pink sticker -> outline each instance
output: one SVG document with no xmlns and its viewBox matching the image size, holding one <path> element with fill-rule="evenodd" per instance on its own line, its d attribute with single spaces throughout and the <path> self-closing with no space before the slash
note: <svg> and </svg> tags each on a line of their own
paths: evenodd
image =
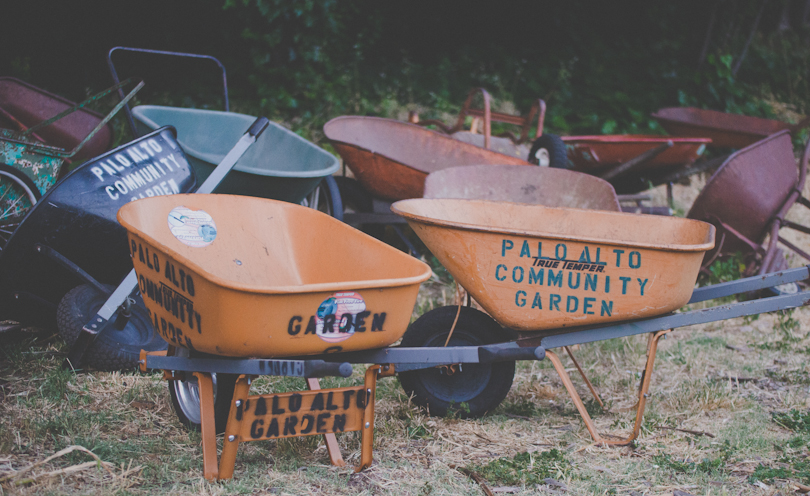
<svg viewBox="0 0 810 496">
<path fill-rule="evenodd" d="M 316 335 L 326 342 L 335 343 L 346 340 L 355 333 L 357 315 L 366 310 L 366 306 L 364 300 L 358 292 L 337 292 L 322 302 L 315 315 Z"/>
</svg>

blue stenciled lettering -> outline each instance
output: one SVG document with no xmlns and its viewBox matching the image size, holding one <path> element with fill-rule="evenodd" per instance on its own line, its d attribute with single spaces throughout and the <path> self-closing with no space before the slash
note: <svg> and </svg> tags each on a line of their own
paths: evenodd
<svg viewBox="0 0 810 496">
<path fill-rule="evenodd" d="M 606 313 L 607 315 L 608 316 L 612 316 L 613 305 L 613 301 L 611 301 L 607 302 L 603 300 L 601 306 L 601 316 L 605 316 Z"/>
<path fill-rule="evenodd" d="M 505 254 L 507 250 L 511 250 L 513 248 L 514 244 L 511 240 L 504 239 L 502 242 L 502 257 L 505 257 Z"/>
<path fill-rule="evenodd" d="M 621 254 L 624 253 L 624 250 L 616 249 L 614 249 L 613 252 L 616 253 L 616 267 L 620 267 L 621 258 Z"/>
<path fill-rule="evenodd" d="M 549 297 L 549 310 L 553 310 L 556 308 L 557 311 L 560 311 L 559 304 L 561 300 L 561 296 L 557 294 L 550 294 Z"/>
<path fill-rule="evenodd" d="M 583 301 L 583 313 L 587 315 L 593 315 L 594 313 L 593 311 L 589 311 L 596 300 L 595 298 L 590 297 L 586 297 Z"/>
<path fill-rule="evenodd" d="M 597 287 L 597 282 L 598 276 L 595 274 L 586 274 L 585 279 L 584 290 L 590 290 L 595 292 Z"/>
<path fill-rule="evenodd" d="M 523 257 L 532 258 L 529 247 L 528 241 L 524 240 L 522 246 L 520 254 L 520 257 Z"/>
<path fill-rule="evenodd" d="M 548 281 L 547 283 L 549 287 L 555 285 L 558 287 L 562 288 L 563 282 L 563 271 L 561 270 L 555 274 L 553 270 L 548 270 Z"/>
<path fill-rule="evenodd" d="M 569 313 L 573 313 L 577 311 L 579 302 L 577 297 L 568 295 L 570 296 L 567 297 L 566 310 Z M 573 303 L 573 309 L 572 306 L 572 301 Z"/>
<path fill-rule="evenodd" d="M 524 277 L 524 270 L 521 266 L 517 266 L 513 268 L 512 275 L 513 281 L 516 283 L 521 283 Z M 519 279 L 518 276 L 518 269 L 519 271 Z"/>
<path fill-rule="evenodd" d="M 526 292 L 521 290 L 520 290 L 516 292 L 515 302 L 516 306 L 522 307 L 525 306 L 526 302 L 525 295 L 526 297 Z"/>
<path fill-rule="evenodd" d="M 587 246 L 585 246 L 582 253 L 579 258 L 578 262 L 584 262 L 591 263 L 591 260 L 589 251 Z"/>
<path fill-rule="evenodd" d="M 555 250 L 555 257 L 559 260 L 565 260 L 567 255 L 567 247 L 564 243 L 560 243 L 556 245 Z M 560 255 L 560 250 L 562 247 L 562 255 Z"/>
<path fill-rule="evenodd" d="M 636 269 L 640 267 L 641 263 L 641 257 L 639 252 L 637 251 L 631 251 L 629 255 L 628 261 L 630 268 Z M 635 263 L 634 260 L 634 255 L 635 257 Z"/>
<path fill-rule="evenodd" d="M 507 272 L 508 268 L 507 266 L 503 264 L 499 264 L 496 268 L 495 278 L 500 281 L 502 281 L 506 279 L 506 275 L 500 276 L 499 276 L 501 268 L 502 269 Z"/>
<path fill-rule="evenodd" d="M 540 293 L 536 292 L 533 303 L 532 304 L 532 309 L 537 308 L 542 310 L 542 306 Z"/>
<path fill-rule="evenodd" d="M 642 280 L 639 278 L 637 278 L 638 282 L 640 286 L 640 292 L 641 296 L 643 296 L 645 287 L 648 281 L 648 279 L 644 279 L 643 283 Z"/>
<path fill-rule="evenodd" d="M 627 294 L 627 286 L 628 282 L 632 279 L 630 277 L 626 277 L 620 276 L 620 280 L 622 280 L 622 293 L 623 295 Z"/>
<path fill-rule="evenodd" d="M 543 286 L 544 269 L 540 268 L 536 273 L 534 267 L 530 267 L 530 271 L 528 281 L 529 284 L 533 284 L 536 283 Z"/>
<path fill-rule="evenodd" d="M 578 272 L 569 272 L 568 283 L 569 288 L 573 289 L 577 289 L 580 285 L 580 278 L 581 274 Z M 572 277 L 575 273 L 576 275 L 576 285 L 572 284 Z"/>
</svg>

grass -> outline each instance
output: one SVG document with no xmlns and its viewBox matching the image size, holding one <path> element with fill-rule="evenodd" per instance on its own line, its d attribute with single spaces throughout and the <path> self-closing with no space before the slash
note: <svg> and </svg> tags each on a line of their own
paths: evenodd
<svg viewBox="0 0 810 496">
<path fill-rule="evenodd" d="M 433 418 L 413 406 L 394 377 L 378 381 L 373 468 L 355 475 L 350 468 L 331 467 L 323 439 L 316 436 L 240 444 L 234 479 L 213 484 L 202 479 L 201 435 L 184 431 L 172 410 L 165 382 L 156 374 L 90 372 L 77 375 L 61 369 L 65 345 L 50 333 L 27 329 L 0 347 L 0 481 L 75 444 L 91 450 L 103 463 L 65 474 L 55 473 L 95 460 L 82 450 L 64 454 L 0 484 L 1 494 L 206 494 L 379 494 L 430 495 L 483 494 L 479 483 L 460 469 L 475 473 L 490 487 L 510 487 L 514 494 L 538 494 L 537 486 L 549 477 L 565 484 L 569 495 L 631 494 L 670 494 L 677 489 L 692 494 L 791 495 L 793 482 L 809 484 L 810 372 L 806 351 L 810 346 L 810 308 L 780 315 L 764 314 L 758 319 L 737 319 L 676 330 L 661 341 L 640 437 L 632 447 L 612 448 L 594 445 L 549 361 L 517 363 L 513 386 L 501 406 L 484 418 L 465 420 L 453 415 Z M 638 386 L 645 359 L 647 336 L 633 336 L 578 346 L 571 349 L 608 408 L 602 412 L 564 352 L 559 354 L 600 432 L 626 435 L 633 426 Z M 435 276 L 421 287 L 413 317 L 439 306 L 456 304 L 456 290 L 451 277 L 433 262 Z M 263 376 L 252 383 L 252 394 L 305 389 L 304 380 Z M 360 435 L 349 433 L 337 436 L 343 456 L 350 465 L 359 463 Z M 356 365 L 353 377 L 321 379 L 322 388 L 361 384 L 363 367 Z"/>
</svg>

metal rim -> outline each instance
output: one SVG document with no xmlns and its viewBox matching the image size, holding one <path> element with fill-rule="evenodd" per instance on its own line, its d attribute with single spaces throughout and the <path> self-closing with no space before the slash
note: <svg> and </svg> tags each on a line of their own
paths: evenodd
<svg viewBox="0 0 810 496">
<path fill-rule="evenodd" d="M 4 248 L 11 236 L 22 221 L 27 213 L 36 203 L 39 197 L 38 193 L 22 180 L 14 174 L 14 170 L 4 164 L 0 164 L 0 251 Z"/>
<path fill-rule="evenodd" d="M 550 154 L 546 148 L 539 148 L 535 154 L 535 157 L 538 161 L 538 165 L 542 167 L 549 167 L 551 162 L 550 158 Z"/>
<path fill-rule="evenodd" d="M 438 368 L 424 369 L 420 371 L 420 379 L 424 388 L 435 398 L 445 402 L 457 404 L 471 400 L 481 394 L 490 382 L 492 377 L 491 364 L 464 364 L 462 368 L 449 375 Z M 448 346 L 478 346 L 482 344 L 476 337 L 460 329 L 456 329 L 453 334 Z M 448 334 L 443 333 L 432 337 L 423 345 L 427 347 L 443 347 Z"/>
<path fill-rule="evenodd" d="M 196 378 L 193 374 L 187 374 L 188 380 L 182 380 L 171 381 L 171 386 L 174 390 L 178 405 L 182 411 L 182 413 L 191 424 L 201 425 L 200 396 L 198 382 Z M 188 357 L 189 353 L 187 349 L 181 348 L 175 348 L 175 356 L 180 357 Z M 212 373 L 213 391 L 216 398 L 216 374 Z"/>
</svg>

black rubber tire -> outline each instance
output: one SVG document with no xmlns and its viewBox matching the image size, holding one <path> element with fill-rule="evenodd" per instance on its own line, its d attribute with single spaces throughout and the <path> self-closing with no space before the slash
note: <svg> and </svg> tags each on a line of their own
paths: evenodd
<svg viewBox="0 0 810 496">
<path fill-rule="evenodd" d="M 326 176 L 306 198 L 301 203 L 305 206 L 316 209 L 329 215 L 338 220 L 343 221 L 343 208 L 341 196 L 338 186 L 333 176 Z"/>
<path fill-rule="evenodd" d="M 116 322 L 111 322 L 89 347 L 84 356 L 82 365 L 104 371 L 133 370 L 137 368 L 141 350 L 154 351 L 167 349 L 167 343 L 154 330 L 148 313 L 139 297 L 135 297 L 135 303 L 131 305 L 130 316 L 123 329 L 117 329 Z M 57 322 L 59 333 L 70 348 L 78 337 L 82 328 L 98 311 L 108 297 L 89 283 L 75 287 L 64 295 L 57 308 Z"/>
<path fill-rule="evenodd" d="M 515 361 L 506 361 L 487 364 L 464 364 L 462 370 L 450 375 L 442 374 L 438 367 L 400 373 L 399 377 L 402 387 L 416 405 L 426 408 L 430 415 L 444 417 L 450 412 L 462 418 L 477 418 L 495 409 L 507 395 L 511 387 L 515 371 Z M 487 314 L 470 307 L 462 307 L 457 324 L 448 346 L 477 346 L 508 341 L 516 338 L 514 331 L 503 328 Z M 445 306 L 427 312 L 410 325 L 403 338 L 401 347 L 443 347 L 458 310 L 458 306 Z"/>
<path fill-rule="evenodd" d="M 186 380 L 168 381 L 169 392 L 174 410 L 179 420 L 188 430 L 199 431 L 200 427 L 199 395 L 197 387 L 197 378 L 191 373 L 187 373 Z M 213 373 L 212 377 L 214 384 L 214 410 L 216 434 L 220 434 L 225 431 L 238 375 L 234 374 L 219 374 Z M 205 357 L 206 355 L 181 348 L 175 348 L 175 356 Z"/>
<path fill-rule="evenodd" d="M 13 233 L 25 217 L 27 213 L 41 197 L 39 190 L 30 178 L 21 171 L 4 163 L 0 163 L 0 252 L 5 247 Z M 23 204 L 10 204 L 6 198 L 6 193 L 12 193 L 19 198 L 24 196 Z"/>
<path fill-rule="evenodd" d="M 565 144 L 559 136 L 552 134 L 543 134 L 535 140 L 532 144 L 529 155 L 527 159 L 531 164 L 539 165 L 539 160 L 536 155 L 540 150 L 544 150 L 548 155 L 549 162 L 548 166 L 552 168 L 571 169 L 573 166 L 568 159 Z"/>
</svg>

